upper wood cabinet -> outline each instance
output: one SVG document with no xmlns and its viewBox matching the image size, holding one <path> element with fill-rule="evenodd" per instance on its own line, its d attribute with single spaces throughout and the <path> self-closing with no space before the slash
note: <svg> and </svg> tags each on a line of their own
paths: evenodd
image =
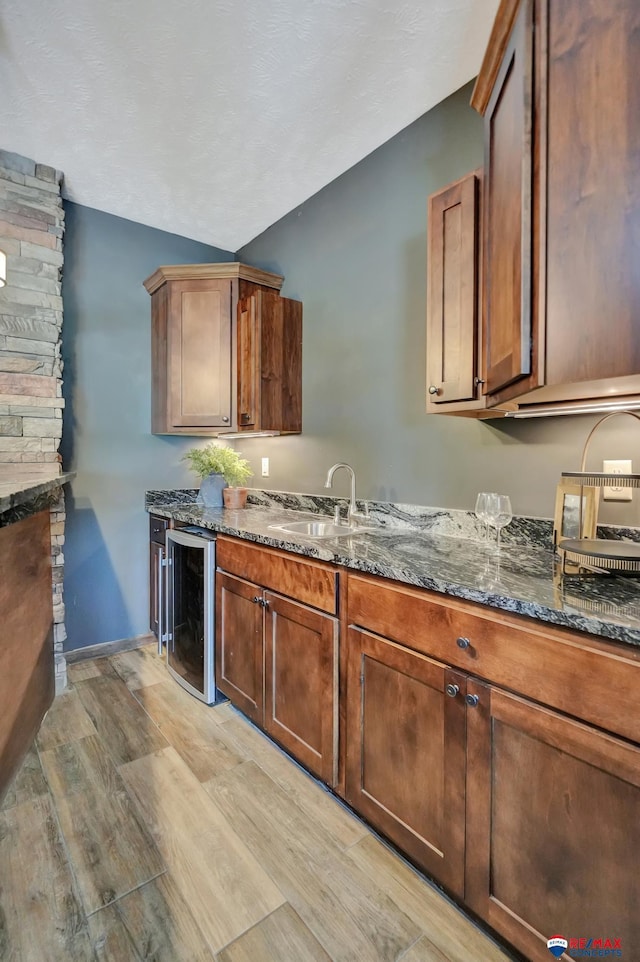
<svg viewBox="0 0 640 962">
<path fill-rule="evenodd" d="M 463 410 L 473 410 L 485 407 L 480 381 L 480 348 L 478 332 L 478 317 L 480 193 L 483 172 L 477 171 L 430 196 L 428 205 L 427 294 L 427 412 L 432 413 L 441 408 L 453 413 Z"/>
<path fill-rule="evenodd" d="M 278 296 L 283 277 L 236 263 L 162 266 L 143 283 L 152 297 L 152 432 L 158 434 L 215 435 L 233 430 L 297 433 L 301 432 L 301 382 L 302 304 Z"/>
<path fill-rule="evenodd" d="M 482 255 L 481 376 L 487 411 L 481 412 L 465 386 L 466 399 L 448 406 L 442 393 L 427 409 L 441 413 L 468 412 L 479 416 L 541 404 L 561 404 L 583 400 L 639 399 L 640 387 L 640 103 L 636 91 L 640 90 L 640 4 L 635 0 L 608 0 L 599 4 L 579 0 L 502 0 L 471 103 L 484 117 L 485 161 L 483 193 Z M 444 342 L 456 342 L 458 321 L 452 312 L 444 313 Z M 471 272 L 466 268 L 466 283 L 471 284 Z M 467 354 L 477 341 L 470 337 Z"/>
</svg>

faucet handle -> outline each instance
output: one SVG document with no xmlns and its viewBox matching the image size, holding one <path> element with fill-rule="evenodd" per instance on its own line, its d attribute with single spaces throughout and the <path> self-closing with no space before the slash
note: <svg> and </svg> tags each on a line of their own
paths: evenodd
<svg viewBox="0 0 640 962">
<path fill-rule="evenodd" d="M 337 502 L 334 508 L 334 524 L 338 525 L 341 524 L 340 502 Z"/>
</svg>

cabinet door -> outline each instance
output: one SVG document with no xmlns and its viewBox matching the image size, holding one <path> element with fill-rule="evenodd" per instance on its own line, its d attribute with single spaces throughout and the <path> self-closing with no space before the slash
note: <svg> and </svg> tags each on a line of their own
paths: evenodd
<svg viewBox="0 0 640 962">
<path fill-rule="evenodd" d="M 196 280 L 170 282 L 167 333 L 169 416 L 170 425 L 176 427 L 229 427 L 231 418 L 231 283 L 227 280 Z"/>
<path fill-rule="evenodd" d="M 432 405 L 446 405 L 452 402 L 474 400 L 478 393 L 478 313 L 477 309 L 479 180 L 476 174 L 470 175 L 429 197 L 428 233 L 427 387 L 427 411 L 433 411 Z"/>
<path fill-rule="evenodd" d="M 624 959 L 640 942 L 640 878 L 636 867 L 640 844 L 640 748 L 514 696 L 469 680 L 467 692 L 478 697 L 478 705 L 468 709 L 467 853 L 465 902 L 532 960 L 549 960 L 546 940 L 558 933 L 566 938 L 619 938 Z"/>
<path fill-rule="evenodd" d="M 523 0 L 511 34 L 485 116 L 485 182 L 484 205 L 484 335 L 485 393 L 494 393 L 531 372 L 532 215 L 531 210 L 532 184 L 531 164 L 532 138 L 532 117 L 533 33 L 531 0 Z"/>
<path fill-rule="evenodd" d="M 150 542 L 149 587 L 149 624 L 150 630 L 158 639 L 161 628 L 161 608 L 162 600 L 160 588 L 160 578 L 162 570 L 161 565 L 164 553 L 164 549 L 162 545 L 154 542 Z"/>
<path fill-rule="evenodd" d="M 331 786 L 335 784 L 337 764 L 338 656 L 338 620 L 267 591 L 265 598 L 265 729 L 311 771 Z"/>
<path fill-rule="evenodd" d="M 259 409 L 260 387 L 260 339 L 258 325 L 258 295 L 254 294 L 239 300 L 237 314 L 238 318 L 237 337 L 238 428 L 254 431 L 260 430 L 260 413 Z"/>
<path fill-rule="evenodd" d="M 262 598 L 261 589 L 250 583 L 218 571 L 216 577 L 216 685 L 243 713 L 262 726 L 263 719 L 263 617 L 260 602 Z"/>
<path fill-rule="evenodd" d="M 276 292 L 264 289 L 255 291 L 238 302 L 238 335 L 237 342 L 238 364 L 238 429 L 250 431 L 275 431 L 283 433 L 300 433 L 302 425 L 302 303 L 282 297 Z"/>
<path fill-rule="evenodd" d="M 460 897 L 464 893 L 465 750 L 465 677 L 425 657 L 365 631 L 349 627 L 348 639 L 346 796 L 349 803 L 409 855 L 420 866 Z M 452 685 L 452 698 L 446 693 L 446 685 Z"/>
</svg>

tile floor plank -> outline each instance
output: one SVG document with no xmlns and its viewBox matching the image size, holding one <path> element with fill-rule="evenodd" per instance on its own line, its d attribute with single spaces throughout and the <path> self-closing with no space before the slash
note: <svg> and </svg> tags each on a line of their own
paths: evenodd
<svg viewBox="0 0 640 962">
<path fill-rule="evenodd" d="M 5 810 L 16 805 L 32 800 L 37 797 L 47 794 L 48 788 L 36 749 L 34 744 L 25 757 L 21 767 L 14 779 L 5 796 L 1 810 Z"/>
<path fill-rule="evenodd" d="M 165 875 L 148 883 L 89 918 L 89 927 L 98 962 L 137 962 L 142 959 L 157 962 L 211 962 L 212 955 L 202 934 L 187 905 L 169 876 Z"/>
<path fill-rule="evenodd" d="M 42 762 L 50 787 L 86 914 L 90 914 L 165 871 L 166 867 L 146 827 L 109 756 L 103 749 L 101 738 L 93 736 L 41 753 Z"/>
<path fill-rule="evenodd" d="M 290 905 L 285 904 L 240 937 L 217 956 L 217 962 L 331 962 L 330 958 Z"/>
<path fill-rule="evenodd" d="M 285 902 L 285 898 L 174 749 L 168 748 L 122 766 L 120 771 L 129 791 L 139 807 L 176 884 L 197 920 L 212 952 L 217 952 Z"/>
<path fill-rule="evenodd" d="M 134 690 L 164 682 L 173 681 L 167 670 L 165 659 L 159 656 L 155 646 L 145 646 L 140 648 L 116 654 L 110 658 L 110 662 L 129 689 Z"/>
<path fill-rule="evenodd" d="M 67 664 L 67 671 L 68 679 L 71 685 L 86 680 L 103 675 L 116 676 L 116 673 L 109 659 L 105 658 L 92 659 Z"/>
<path fill-rule="evenodd" d="M 471 959 L 480 959 L 484 962 L 507 962 L 510 958 L 457 908 L 440 894 L 436 888 L 428 884 L 392 851 L 371 834 L 348 850 L 348 857 L 364 871 L 377 880 L 394 901 L 422 930 L 430 941 L 452 962 L 467 962 Z"/>
<path fill-rule="evenodd" d="M 450 962 L 449 958 L 442 953 L 431 941 L 424 936 L 410 948 L 399 958 L 398 962 Z"/>
<path fill-rule="evenodd" d="M 94 959 L 85 918 L 80 907 L 71 871 L 60 835 L 51 798 L 43 796 L 0 813 L 0 959 L 15 962 L 89 962 Z"/>
<path fill-rule="evenodd" d="M 289 794 L 303 812 L 317 825 L 322 825 L 340 847 L 347 848 L 370 833 L 367 827 L 320 785 L 265 736 L 251 725 L 241 715 L 234 720 L 227 721 L 222 727 L 225 733 L 230 735 L 237 746 L 242 749 L 248 759 L 254 760 L 271 779 Z"/>
<path fill-rule="evenodd" d="M 71 690 L 57 696 L 54 700 L 45 717 L 38 733 L 36 741 L 39 750 L 47 750 L 68 742 L 91 735 L 96 735 L 96 729 L 92 721 L 79 698 L 77 691 Z"/>
<path fill-rule="evenodd" d="M 244 753 L 234 750 L 231 739 L 226 737 L 221 725 L 213 719 L 215 710 L 202 704 L 192 704 L 197 700 L 171 679 L 168 683 L 158 684 L 136 690 L 135 696 L 168 741 L 176 750 L 199 780 L 205 781 L 245 760 Z"/>
<path fill-rule="evenodd" d="M 207 783 L 206 787 L 232 826 L 246 842 L 304 922 L 331 957 L 338 962 L 395 962 L 397 956 L 420 937 L 422 931 L 376 885 L 372 878 L 360 871 L 342 850 L 298 808 L 294 801 L 253 762 L 249 761 Z"/>
<path fill-rule="evenodd" d="M 123 764 L 166 747 L 168 743 L 131 693 L 121 679 L 103 676 L 86 680 L 77 686 L 77 693 L 88 715 L 92 721 L 104 744 L 117 764 Z"/>
</svg>

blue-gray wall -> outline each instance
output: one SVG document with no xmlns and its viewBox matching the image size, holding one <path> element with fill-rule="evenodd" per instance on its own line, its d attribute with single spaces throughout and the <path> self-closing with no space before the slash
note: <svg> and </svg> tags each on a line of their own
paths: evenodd
<svg viewBox="0 0 640 962">
<path fill-rule="evenodd" d="M 150 435 L 151 366 L 150 361 L 150 298 L 141 283 L 161 264 L 235 260 L 231 253 L 71 203 L 66 203 L 65 263 L 63 285 L 64 311 L 63 343 L 65 412 L 62 447 L 64 467 L 78 472 L 67 497 L 67 519 L 65 553 L 65 596 L 68 649 L 143 634 L 148 630 L 148 521 L 143 508 L 145 488 L 195 485 L 180 457 L 194 440 Z"/>
<path fill-rule="evenodd" d="M 328 466 L 342 459 L 356 467 L 359 493 L 364 497 L 472 509 L 479 490 L 508 492 L 518 513 L 552 517 L 556 485 L 562 470 L 577 470 L 583 443 L 596 418 L 579 416 L 523 421 L 482 422 L 464 418 L 425 415 L 426 203 L 429 194 L 483 164 L 483 124 L 469 104 L 471 84 L 447 99 L 239 251 L 240 260 L 285 274 L 284 294 L 304 301 L 303 348 L 303 436 L 244 441 L 236 445 L 259 472 L 260 456 L 271 456 L 270 487 L 321 493 Z M 604 457 L 633 457 L 634 424 L 626 418 L 608 424 L 593 446 L 593 467 Z M 628 506 L 606 505 L 603 517 L 615 523 L 640 523 L 637 502 L 629 513 Z M 347 478 L 335 479 L 338 493 L 347 493 Z"/>
</svg>

